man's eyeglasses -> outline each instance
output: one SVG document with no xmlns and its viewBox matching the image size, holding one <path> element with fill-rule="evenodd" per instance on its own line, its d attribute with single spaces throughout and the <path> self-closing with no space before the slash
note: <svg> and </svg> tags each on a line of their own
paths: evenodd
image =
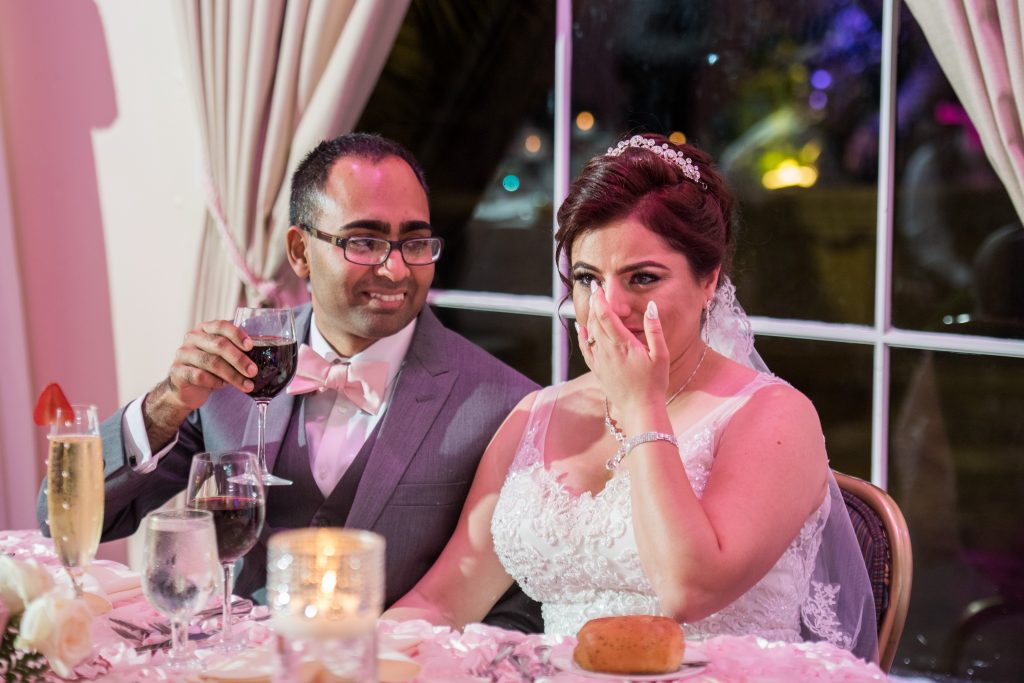
<svg viewBox="0 0 1024 683">
<path fill-rule="evenodd" d="M 342 248 L 346 260 L 359 265 L 376 266 L 384 263 L 394 248 L 398 248 L 406 265 L 430 265 L 440 258 L 444 239 L 436 237 L 413 238 L 395 241 L 366 236 L 350 237 L 341 237 L 329 234 L 307 225 L 300 224 L 299 227 L 314 237 Z"/>
</svg>

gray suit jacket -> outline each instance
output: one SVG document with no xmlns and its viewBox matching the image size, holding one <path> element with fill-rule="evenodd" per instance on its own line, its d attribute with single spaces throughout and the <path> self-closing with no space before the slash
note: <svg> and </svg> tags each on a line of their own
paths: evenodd
<svg viewBox="0 0 1024 683">
<path fill-rule="evenodd" d="M 310 526 L 344 526 L 372 530 L 386 537 L 386 604 L 406 593 L 435 561 L 453 531 L 483 451 L 505 416 L 535 384 L 443 325 L 427 307 L 422 312 L 388 409 L 358 459 L 363 472 L 347 475 L 326 501 L 309 474 L 301 398 L 281 394 L 269 404 L 266 437 L 267 464 L 271 471 L 299 473 L 291 487 L 268 487 L 267 525 L 259 544 L 249 553 L 237 583 L 237 593 L 246 594 L 265 585 L 266 536 L 280 528 Z M 228 387 L 217 391 L 181 426 L 177 443 L 151 474 L 140 475 L 127 465 L 122 438 L 122 408 L 102 424 L 106 482 L 103 541 L 119 538 L 133 533 L 145 515 L 185 488 L 191 459 L 196 452 L 256 448 L 257 430 L 255 403 L 244 393 Z M 487 618 L 488 623 L 529 631 L 543 630 L 538 607 L 514 586 Z M 297 338 L 307 340 L 312 309 L 308 305 L 296 309 Z M 45 532 L 46 505 L 44 480 L 37 513 Z"/>
</svg>

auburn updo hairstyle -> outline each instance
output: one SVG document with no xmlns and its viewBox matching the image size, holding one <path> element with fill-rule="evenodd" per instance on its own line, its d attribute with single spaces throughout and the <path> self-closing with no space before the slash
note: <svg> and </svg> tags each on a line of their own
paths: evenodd
<svg viewBox="0 0 1024 683">
<path fill-rule="evenodd" d="M 661 135 L 644 134 L 643 138 L 667 145 L 691 160 L 700 172 L 699 182 L 687 177 L 679 165 L 645 148 L 628 146 L 615 156 L 604 154 L 592 158 L 573 182 L 566 199 L 557 212 L 556 262 L 560 264 L 563 253 L 571 271 L 573 245 L 581 235 L 603 228 L 612 221 L 632 217 L 660 236 L 674 249 L 686 257 L 696 278 L 703 282 L 719 265 L 723 276 L 729 274 L 734 246 L 735 200 L 731 190 L 708 154 L 690 145 L 675 145 Z M 572 290 L 571 272 L 562 272 L 560 267 L 560 278 Z"/>
</svg>

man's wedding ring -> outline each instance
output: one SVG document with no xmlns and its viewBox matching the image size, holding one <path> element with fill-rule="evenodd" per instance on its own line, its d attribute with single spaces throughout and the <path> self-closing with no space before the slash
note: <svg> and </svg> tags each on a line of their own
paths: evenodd
<svg viewBox="0 0 1024 683">
<path fill-rule="evenodd" d="M 589 338 L 586 342 L 589 348 L 596 344 L 596 339 L 594 338 Z"/>
</svg>

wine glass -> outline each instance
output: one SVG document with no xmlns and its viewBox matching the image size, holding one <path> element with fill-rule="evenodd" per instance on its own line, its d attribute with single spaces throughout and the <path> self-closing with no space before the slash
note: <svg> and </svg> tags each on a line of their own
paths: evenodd
<svg viewBox="0 0 1024 683">
<path fill-rule="evenodd" d="M 47 483 L 48 522 L 55 550 L 61 563 L 68 573 L 77 596 L 83 596 L 81 575 L 94 558 L 101 537 L 104 503 L 104 467 L 97 409 L 95 405 L 73 405 L 70 414 L 58 407 L 48 438 Z"/>
<path fill-rule="evenodd" d="M 292 310 L 288 308 L 256 308 L 238 307 L 234 317 L 234 324 L 250 336 L 254 347 L 246 354 L 256 365 L 258 370 L 256 377 L 252 378 L 254 388 L 250 395 L 257 404 L 258 414 L 258 458 L 260 476 L 264 485 L 285 485 L 293 482 L 274 475 L 267 471 L 265 451 L 265 431 L 267 407 L 271 400 L 282 391 L 294 375 L 296 369 L 297 345 Z"/>
<path fill-rule="evenodd" d="M 145 537 L 142 586 L 145 597 L 152 606 L 169 620 L 171 625 L 171 648 L 168 654 L 168 664 L 173 670 L 180 671 L 195 669 L 198 663 L 186 649 L 189 619 L 202 608 L 214 593 L 219 569 L 213 517 L 210 511 L 187 509 L 151 513 L 144 519 Z"/>
<path fill-rule="evenodd" d="M 241 644 L 231 643 L 231 603 L 235 561 L 244 556 L 256 544 L 264 522 L 265 506 L 264 490 L 260 479 L 258 462 L 254 454 L 247 452 L 198 453 L 192 460 L 186 497 L 188 508 L 210 511 L 213 517 L 218 555 L 223 572 L 223 622 L 220 649 L 226 651 L 241 649 Z"/>
</svg>

